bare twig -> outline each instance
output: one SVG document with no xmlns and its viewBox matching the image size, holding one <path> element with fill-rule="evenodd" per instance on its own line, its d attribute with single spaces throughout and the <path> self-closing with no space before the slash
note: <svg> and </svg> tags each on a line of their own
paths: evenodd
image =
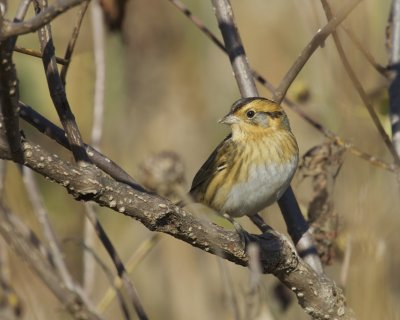
<svg viewBox="0 0 400 320">
<path fill-rule="evenodd" d="M 81 25 L 86 12 L 89 5 L 89 1 L 87 1 L 82 3 L 79 10 L 77 19 L 75 23 L 74 29 L 66 50 L 64 57 L 66 63 L 62 68 L 60 74 L 62 82 L 65 87 L 66 83 L 66 76 L 71 62 L 71 58 L 77 41 Z"/>
<path fill-rule="evenodd" d="M 346 147 L 352 154 L 365 160 L 376 166 L 388 171 L 395 172 L 398 167 L 393 164 L 389 164 L 377 158 L 362 151 L 351 143 L 347 141 L 325 127 L 320 123 L 313 119 L 305 113 L 301 107 L 291 100 L 285 97 L 283 101 L 285 103 L 292 109 L 302 118 L 317 130 L 330 139 L 331 139 Z M 198 17 L 194 16 L 192 12 L 179 0 L 168 0 L 178 8 L 183 13 L 224 52 L 227 53 L 223 44 L 204 24 Z M 253 69 L 252 74 L 257 81 L 271 92 L 275 92 L 275 87 L 263 76 Z"/>
<path fill-rule="evenodd" d="M 244 97 L 258 96 L 258 94 L 253 77 L 251 73 L 240 37 L 234 21 L 232 9 L 228 0 L 212 0 L 212 1 L 224 41 L 241 94 Z M 315 249 L 312 238 L 308 231 L 308 225 L 301 212 L 291 187 L 290 185 L 278 202 L 286 223 L 289 233 L 297 247 L 298 251 L 304 253 L 304 260 L 308 263 L 318 272 L 322 273 L 322 266 Z"/>
<path fill-rule="evenodd" d="M 96 233 L 101 240 L 105 248 L 116 268 L 118 275 L 121 279 L 127 291 L 129 297 L 135 309 L 137 315 L 139 319 L 143 320 L 147 320 L 148 318 L 144 309 L 141 303 L 137 292 L 130 279 L 122 261 L 119 256 L 117 252 L 111 242 L 105 231 L 99 222 L 94 212 L 92 211 L 87 211 L 86 217 L 90 220 L 94 228 Z"/>
<path fill-rule="evenodd" d="M 6 162 L 2 160 L 0 160 L 0 202 L 1 202 L 4 196 L 5 185 L 6 173 Z"/>
<path fill-rule="evenodd" d="M 394 73 L 394 77 L 389 88 L 390 108 L 389 112 L 390 116 L 392 132 L 392 140 L 396 153 L 400 158 L 400 89 L 399 91 L 400 83 L 400 1 L 396 0 L 392 0 L 391 16 L 390 29 L 388 43 L 390 43 L 389 53 L 389 69 Z"/>
<path fill-rule="evenodd" d="M 344 257 L 340 273 L 340 285 L 343 289 L 346 288 L 347 284 L 347 280 L 349 275 L 350 264 L 352 253 L 352 249 L 353 245 L 352 240 L 352 236 L 353 235 L 349 234 L 347 240 L 346 240 Z"/>
<path fill-rule="evenodd" d="M 93 0 L 91 9 L 92 17 L 92 26 L 93 42 L 95 62 L 95 78 L 94 101 L 91 141 L 92 147 L 100 151 L 100 144 L 102 132 L 104 105 L 105 73 L 104 33 L 102 11 L 100 5 L 97 0 Z M 83 261 L 83 271 L 84 287 L 87 292 L 89 292 L 93 286 L 95 277 L 94 268 L 94 261 L 88 252 L 84 252 Z M 93 246 L 95 237 L 95 233 L 94 229 L 90 223 L 89 219 L 84 219 L 84 243 L 88 246 Z M 83 19 L 88 3 L 83 3 L 80 14 L 76 25 L 74 34 L 69 44 L 70 50 L 67 50 L 66 54 L 71 54 L 75 43 L 73 39 L 77 38 L 79 27 Z M 95 212 L 94 204 L 89 203 L 85 206 L 87 210 Z M 95 217 L 95 213 L 88 213 L 92 216 Z"/>
<path fill-rule="evenodd" d="M 8 22 L 4 21 L 3 25 L 3 29 L 0 34 L 0 41 L 10 37 L 24 34 L 36 31 L 48 23 L 59 15 L 65 12 L 69 9 L 83 2 L 89 0 L 56 0 L 54 3 L 35 17 L 25 22 Z"/>
<path fill-rule="evenodd" d="M 43 281 L 72 316 L 76 319 L 87 319 L 100 320 L 102 318 L 86 299 L 76 291 L 72 291 L 67 288 L 60 279 L 58 275 L 54 270 L 49 258 L 49 252 L 44 255 L 43 250 L 46 250 L 34 233 L 25 226 L 18 218 L 0 203 L 0 234 L 13 249 L 33 270 Z"/>
<path fill-rule="evenodd" d="M 67 149 L 71 150 L 64 131 L 48 120 L 29 106 L 26 105 L 20 101 L 19 103 L 20 109 L 20 116 L 31 125 Z M 95 165 L 118 181 L 122 182 L 140 190 L 144 190 L 134 179 L 114 162 L 90 146 L 85 144 L 86 151 Z"/>
<path fill-rule="evenodd" d="M 75 285 L 64 261 L 63 255 L 60 248 L 54 231 L 49 220 L 48 214 L 39 191 L 35 180 L 34 179 L 33 172 L 28 168 L 22 166 L 22 171 L 23 179 L 27 193 L 37 219 L 42 228 L 46 240 L 56 269 L 60 276 L 65 286 L 70 290 L 74 290 Z"/>
<path fill-rule="evenodd" d="M 156 195 L 138 191 L 125 184 L 117 182 L 92 165 L 84 167 L 67 162 L 54 155 L 48 153 L 38 145 L 25 141 L 22 143 L 24 155 L 24 164 L 62 186 L 78 200 L 92 201 L 138 220 L 151 230 L 166 233 L 171 235 L 209 253 L 220 254 L 223 258 L 244 266 L 248 266 L 248 260 L 243 243 L 236 231 L 228 231 L 214 224 L 206 222 L 194 216 L 189 212 Z M 335 315 L 340 320 L 354 319 L 345 304 L 345 299 L 340 290 L 335 283 L 322 274 L 318 274 L 298 256 L 294 248 L 286 238 L 272 229 L 261 235 L 250 235 L 252 241 L 256 242 L 260 248 L 260 259 L 263 273 L 273 273 L 288 288 L 295 291 L 298 301 L 305 311 L 316 319 L 323 319 L 328 314 L 332 319 Z M 0 158 L 10 159 L 9 155 L 0 151 Z"/>
<path fill-rule="evenodd" d="M 368 62 L 372 65 L 377 72 L 387 79 L 389 75 L 388 73 L 388 69 L 384 66 L 377 62 L 370 52 L 365 48 L 361 40 L 357 38 L 353 31 L 344 24 L 342 24 L 341 27 L 353 43 L 359 50 L 364 56 Z"/>
<path fill-rule="evenodd" d="M 12 60 L 13 51 L 17 40 L 16 35 L 4 41 L 0 41 L 0 95 L 0 132 L 1 136 L 0 143 L 0 148 L 7 151 L 13 157 L 17 158 L 21 157 L 20 143 L 21 137 L 19 130 L 19 121 L 17 117 L 18 111 L 19 88 L 16 70 Z M 23 20 L 29 7 L 30 1 L 28 0 L 23 0 L 18 7 L 16 15 L 13 21 L 18 22 Z M 0 16 L 4 16 L 2 12 Z M 5 10 L 5 7 L 1 8 Z"/>
<path fill-rule="evenodd" d="M 246 319 L 257 319 L 257 315 L 260 311 L 260 308 L 257 308 L 257 298 L 259 298 L 259 295 L 262 271 L 259 258 L 260 254 L 260 248 L 255 243 L 250 243 L 247 248 L 247 252 L 249 259 L 249 268 L 250 272 L 249 283 L 249 290 L 246 297 Z"/>
<path fill-rule="evenodd" d="M 239 307 L 236 295 L 234 290 L 232 278 L 226 264 L 226 261 L 222 260 L 223 259 L 218 259 L 218 262 L 219 270 L 222 280 L 223 291 L 225 295 L 226 296 L 224 300 L 227 301 L 228 306 L 226 307 L 231 310 L 230 311 L 232 319 L 236 320 L 240 320 L 240 314 Z"/>
<path fill-rule="evenodd" d="M 212 2 L 225 45 L 232 67 L 240 92 L 243 97 L 251 97 L 258 96 L 258 92 L 248 63 L 246 54 L 239 35 L 236 25 L 233 20 L 233 11 L 228 1 L 211 0 Z"/>
<path fill-rule="evenodd" d="M 359 95 L 365 106 L 379 133 L 384 141 L 386 145 L 393 157 L 396 164 L 400 166 L 400 158 L 395 149 L 389 137 L 379 119 L 362 86 L 362 85 L 354 71 L 345 53 L 337 32 L 333 31 L 332 33 L 333 39 L 341 60 L 348 75 L 354 87 Z M 321 2 L 328 20 L 334 19 L 331 9 L 327 0 L 321 0 Z"/>
<path fill-rule="evenodd" d="M 39 58 L 43 58 L 42 54 L 39 52 L 32 49 L 25 48 L 17 46 L 15 46 L 14 51 L 24 54 Z M 62 58 L 58 57 L 56 57 L 56 62 L 59 64 L 64 65 L 68 63 L 68 61 Z"/>
<path fill-rule="evenodd" d="M 131 257 L 126 264 L 127 273 L 131 273 L 138 265 L 152 250 L 161 239 L 161 235 L 157 233 L 151 236 L 148 240 L 144 241 Z M 109 288 L 100 300 L 97 306 L 98 310 L 104 312 L 113 300 L 116 294 L 112 288 Z M 113 280 L 113 284 L 116 289 L 121 288 L 122 284 L 120 277 L 116 276 Z"/>
<path fill-rule="evenodd" d="M 115 285 L 113 273 L 103 261 L 93 248 L 87 246 L 82 242 L 77 239 L 73 238 L 64 239 L 64 243 L 72 241 L 73 242 L 80 246 L 86 251 L 93 256 L 93 258 L 103 271 L 107 278 L 110 284 L 109 290 L 113 292 L 114 296 L 116 295 L 125 319 L 127 320 L 130 319 L 129 310 L 127 305 L 124 299 L 123 294 L 121 290 L 121 286 L 117 286 Z M 97 309 L 102 315 L 104 312 L 98 306 Z"/>
<path fill-rule="evenodd" d="M 64 129 L 75 160 L 76 161 L 81 164 L 85 164 L 91 162 L 85 150 L 81 135 L 68 101 L 62 81 L 60 76 L 55 58 L 55 49 L 53 43 L 50 24 L 48 24 L 39 29 L 38 33 L 43 57 L 43 62 L 46 73 L 47 82 L 52 100 Z M 42 11 L 42 10 L 47 8 L 47 0 L 43 0 L 43 5 L 39 4 L 38 0 L 34 0 L 36 14 L 39 15 Z"/>
<path fill-rule="evenodd" d="M 88 295 L 90 295 L 94 286 L 94 281 L 96 277 L 95 270 L 95 261 L 93 255 L 91 255 L 90 251 L 84 251 L 82 260 L 83 270 L 82 274 L 83 282 L 83 288 Z M 84 246 L 90 248 L 94 248 L 95 244 L 96 234 L 92 224 L 90 223 L 90 219 L 86 216 L 83 223 L 83 242 Z M 85 215 L 89 215 L 96 218 L 96 213 L 95 208 L 93 203 L 87 202 L 85 205 Z M 100 223 L 99 221 L 96 223 Z"/>
<path fill-rule="evenodd" d="M 93 0 L 91 9 L 92 26 L 95 70 L 96 70 L 96 76 L 94 94 L 93 123 L 91 138 L 91 145 L 96 149 L 100 150 L 100 144 L 102 133 L 104 106 L 105 82 L 105 55 L 104 32 L 103 16 L 102 9 L 98 0 Z"/>
<path fill-rule="evenodd" d="M 278 87 L 275 91 L 274 95 L 274 99 L 279 103 L 281 103 L 285 96 L 288 89 L 306 63 L 317 48 L 323 44 L 325 40 L 336 28 L 348 15 L 362 0 L 354 0 L 350 1 L 346 1 L 342 8 L 338 12 L 336 16 L 329 20 L 329 21 L 323 28 L 319 29 L 313 38 L 302 51 L 296 60 L 283 78 Z"/>
</svg>

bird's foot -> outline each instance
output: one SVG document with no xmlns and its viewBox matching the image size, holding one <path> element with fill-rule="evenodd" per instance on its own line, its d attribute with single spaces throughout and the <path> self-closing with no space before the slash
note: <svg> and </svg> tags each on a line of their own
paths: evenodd
<svg viewBox="0 0 400 320">
<path fill-rule="evenodd" d="M 249 218 L 259 229 L 262 233 L 265 233 L 271 230 L 272 228 L 266 224 L 262 217 L 257 213 L 256 214 L 249 216 Z"/>
<path fill-rule="evenodd" d="M 251 241 L 251 236 L 248 232 L 244 230 L 242 226 L 230 216 L 227 214 L 222 215 L 230 222 L 232 223 L 235 229 L 239 235 L 242 243 L 245 248 L 247 247 L 247 246 Z"/>
</svg>

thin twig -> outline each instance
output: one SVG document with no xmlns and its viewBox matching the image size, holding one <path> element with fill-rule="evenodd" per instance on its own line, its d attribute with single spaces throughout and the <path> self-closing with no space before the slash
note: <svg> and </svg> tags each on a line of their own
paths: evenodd
<svg viewBox="0 0 400 320">
<path fill-rule="evenodd" d="M 301 107 L 285 96 L 283 102 L 313 127 L 324 135 L 330 139 L 334 140 L 347 148 L 352 154 L 365 160 L 378 167 L 392 172 L 396 172 L 398 168 L 396 165 L 387 163 L 377 158 L 362 151 L 351 143 L 347 141 L 325 127 L 320 123 L 313 119 L 305 113 Z M 180 10 L 192 22 L 224 52 L 227 53 L 223 44 L 204 24 L 201 20 L 197 17 L 179 0 L 168 0 Z M 252 74 L 257 81 L 267 89 L 272 92 L 276 90 L 274 86 L 263 76 L 253 69 Z"/>
<path fill-rule="evenodd" d="M 33 211 L 41 227 L 49 248 L 55 266 L 65 286 L 71 291 L 75 290 L 75 286 L 71 276 L 66 266 L 57 238 L 49 220 L 47 211 L 45 207 L 32 171 L 28 168 L 22 166 L 22 174 L 25 188 L 33 209 Z"/>
<path fill-rule="evenodd" d="M 104 33 L 105 33 L 103 20 L 103 12 L 98 0 L 93 0 L 92 3 L 91 13 L 93 40 L 95 72 L 94 106 L 93 111 L 93 124 L 91 136 L 91 144 L 95 149 L 100 150 L 100 145 L 102 133 L 104 110 L 105 82 L 105 73 L 106 71 Z"/>
<path fill-rule="evenodd" d="M 60 128 L 44 117 L 39 113 L 29 106 L 20 101 L 19 103 L 20 111 L 20 117 L 38 130 L 57 142 L 62 146 L 70 150 L 71 149 L 64 131 Z M 86 151 L 95 165 L 118 181 L 119 181 L 139 190 L 144 190 L 132 177 L 114 162 L 90 146 L 85 144 Z"/>
<path fill-rule="evenodd" d="M 6 166 L 6 162 L 2 160 L 0 160 L 0 202 L 4 199 L 5 183 L 7 167 Z"/>
<path fill-rule="evenodd" d="M 228 303 L 228 307 L 231 311 L 232 316 L 231 318 L 235 320 L 239 320 L 241 319 L 240 315 L 239 306 L 236 295 L 234 290 L 232 278 L 228 268 L 226 264 L 226 261 L 221 259 L 216 260 L 218 261 L 219 270 L 222 280 L 222 284 L 224 289 L 225 299 Z"/>
<path fill-rule="evenodd" d="M 69 104 L 62 81 L 60 76 L 55 58 L 55 49 L 53 43 L 50 24 L 48 24 L 39 29 L 38 33 L 46 76 L 51 97 L 67 136 L 75 161 L 81 164 L 85 164 L 90 163 L 90 159 L 86 153 L 80 132 Z M 43 5 L 39 4 L 38 0 L 34 0 L 36 14 L 40 14 L 43 10 L 47 8 L 47 0 L 43 0 Z"/>
<path fill-rule="evenodd" d="M 351 1 L 346 1 L 342 8 L 340 9 L 335 17 L 329 20 L 329 21 L 323 28 L 319 29 L 312 39 L 302 51 L 291 67 L 283 78 L 279 85 L 275 91 L 274 96 L 274 100 L 281 103 L 285 96 L 287 91 L 292 83 L 295 79 L 306 63 L 318 47 L 322 45 L 325 40 L 362 0 L 353 0 Z"/>
<path fill-rule="evenodd" d="M 161 234 L 155 233 L 147 240 L 143 242 L 140 246 L 129 259 L 126 265 L 127 272 L 130 274 L 139 264 L 153 249 L 159 242 L 161 238 Z M 104 313 L 113 300 L 116 294 L 115 290 L 112 290 L 112 288 L 108 288 L 98 304 L 97 308 L 100 312 Z M 113 286 L 118 289 L 122 287 L 122 281 L 118 275 L 113 279 Z"/>
<path fill-rule="evenodd" d="M 396 164 L 400 166 L 400 159 L 389 137 L 379 119 L 373 107 L 368 98 L 368 97 L 352 67 L 346 55 L 338 35 L 336 31 L 332 32 L 333 39 L 341 60 L 348 75 L 354 87 L 359 95 L 365 106 L 370 116 L 378 131 L 386 145 L 393 157 Z M 330 6 L 327 0 L 321 0 L 321 2 L 328 20 L 334 19 Z"/>
<path fill-rule="evenodd" d="M 122 281 L 133 306 L 139 319 L 143 320 L 147 320 L 148 318 L 140 300 L 139 296 L 133 284 L 129 277 L 124 265 L 107 234 L 99 222 L 94 212 L 87 211 L 86 217 L 89 219 L 93 226 L 97 235 L 103 244 L 108 254 L 115 266 L 118 274 Z"/>
<path fill-rule="evenodd" d="M 364 56 L 369 63 L 373 66 L 375 70 L 385 78 L 389 78 L 388 69 L 376 61 L 374 57 L 372 55 L 364 46 L 361 40 L 357 38 L 353 31 L 344 24 L 342 24 L 341 27 L 353 43 Z"/>
<path fill-rule="evenodd" d="M 24 34 L 36 31 L 48 23 L 59 15 L 65 12 L 69 9 L 83 2 L 89 0 L 56 0 L 53 4 L 39 14 L 33 18 L 25 22 L 10 22 L 4 21 L 3 28 L 0 33 L 0 41 L 10 37 Z"/>
<path fill-rule="evenodd" d="M 78 14 L 77 20 L 76 20 L 73 32 L 68 44 L 67 47 L 64 57 L 66 61 L 66 62 L 63 66 L 60 73 L 61 79 L 65 87 L 66 83 L 66 77 L 71 61 L 72 53 L 73 53 L 80 30 L 81 25 L 86 12 L 90 2 L 86 1 L 81 4 Z"/>
<path fill-rule="evenodd" d="M 218 22 L 231 63 L 242 97 L 258 96 L 258 92 L 256 88 L 255 84 L 240 37 L 238 30 L 234 21 L 233 12 L 229 0 L 212 0 Z M 286 223 L 288 231 L 294 242 L 298 251 L 304 253 L 304 259 L 317 273 L 322 273 L 322 266 L 313 243 L 311 235 L 308 231 L 308 225 L 300 210 L 299 206 L 290 185 L 278 202 Z"/>
<path fill-rule="evenodd" d="M 257 319 L 257 314 L 260 310 L 257 307 L 257 299 L 259 296 L 259 292 L 261 280 L 262 271 L 260 263 L 260 248 L 255 243 L 250 243 L 247 248 L 247 252 L 249 259 L 249 268 L 250 272 L 249 279 L 249 288 L 248 292 L 246 296 L 246 311 L 247 319 Z"/>
<path fill-rule="evenodd" d="M 353 235 L 349 234 L 345 244 L 345 251 L 343 260 L 340 273 L 340 286 L 344 289 L 345 289 L 347 285 L 347 281 L 349 274 L 351 257 L 352 255 L 352 249 L 353 245 L 352 240 L 352 236 Z"/>
<path fill-rule="evenodd" d="M 39 52 L 32 49 L 25 48 L 17 46 L 15 46 L 14 51 L 24 54 L 39 58 L 43 58 L 42 54 Z M 68 63 L 68 61 L 62 58 L 58 57 L 56 57 L 56 62 L 59 64 L 64 65 Z"/>
<path fill-rule="evenodd" d="M 130 319 L 129 310 L 127 305 L 124 299 L 122 291 L 120 290 L 121 286 L 117 287 L 114 282 L 114 278 L 113 273 L 108 267 L 102 260 L 92 247 L 89 247 L 84 243 L 73 238 L 67 238 L 69 239 L 64 239 L 64 243 L 72 241 L 81 246 L 86 251 L 93 256 L 93 260 L 98 264 L 103 271 L 107 278 L 110 284 L 108 290 L 112 291 L 117 298 L 122 310 L 123 315 L 126 320 Z M 104 312 L 97 307 L 97 308 L 102 315 Z"/>
<path fill-rule="evenodd" d="M 391 123 L 392 135 L 392 140 L 396 153 L 400 158 L 400 86 L 400 0 L 392 0 L 390 31 L 391 36 L 388 40 L 389 44 L 390 42 L 389 69 L 394 73 L 394 77 L 389 88 L 390 107 L 389 111 Z"/>
<path fill-rule="evenodd" d="M 94 103 L 93 110 L 93 116 L 91 138 L 91 143 L 94 148 L 100 151 L 100 144 L 102 132 L 104 107 L 105 73 L 104 33 L 102 10 L 97 0 L 92 0 L 91 16 L 93 40 L 95 73 Z M 94 268 L 95 265 L 92 257 L 88 252 L 84 252 L 83 261 L 83 270 L 84 288 L 88 293 L 93 287 L 95 277 Z M 81 9 L 76 25 L 73 36 L 69 44 L 70 49 L 65 53 L 69 55 L 68 59 L 70 59 L 83 17 L 89 3 L 83 3 Z M 85 245 L 92 247 L 94 243 L 95 235 L 95 231 L 89 220 L 90 219 L 84 219 L 84 241 Z M 86 210 L 92 211 L 91 215 L 94 216 L 96 210 L 92 202 L 85 205 Z"/>
<path fill-rule="evenodd" d="M 69 313 L 76 319 L 101 320 L 102 318 L 85 297 L 76 290 L 72 291 L 68 289 L 60 279 L 58 274 L 54 270 L 51 260 L 51 254 L 34 233 L 13 213 L 0 202 L 0 234 L 5 239 L 7 244 L 25 261 L 53 293 Z"/>
</svg>

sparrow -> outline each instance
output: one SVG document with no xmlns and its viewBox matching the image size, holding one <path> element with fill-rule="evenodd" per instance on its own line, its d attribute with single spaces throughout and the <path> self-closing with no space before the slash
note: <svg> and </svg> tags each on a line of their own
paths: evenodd
<svg viewBox="0 0 400 320">
<path fill-rule="evenodd" d="M 236 217 L 248 216 L 258 225 L 253 219 L 261 218 L 258 213 L 278 200 L 289 186 L 298 165 L 299 153 L 297 142 L 291 130 L 288 118 L 281 106 L 274 102 L 265 98 L 257 97 L 239 99 L 233 104 L 229 113 L 218 122 L 231 126 L 231 132 L 217 147 L 201 167 L 195 176 L 191 185 L 190 194 L 194 201 L 202 203 L 212 208 L 232 221 Z"/>
</svg>

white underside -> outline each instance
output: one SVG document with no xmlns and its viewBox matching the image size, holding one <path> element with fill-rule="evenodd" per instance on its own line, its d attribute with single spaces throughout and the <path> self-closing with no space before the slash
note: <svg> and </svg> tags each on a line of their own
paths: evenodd
<svg viewBox="0 0 400 320">
<path fill-rule="evenodd" d="M 245 182 L 235 186 L 228 195 L 227 199 L 221 211 L 233 217 L 239 217 L 245 215 L 253 215 L 270 205 L 279 199 L 288 187 L 297 167 L 297 159 L 293 159 L 293 160 L 284 164 L 276 165 L 262 165 L 250 167 L 249 179 Z"/>
</svg>

